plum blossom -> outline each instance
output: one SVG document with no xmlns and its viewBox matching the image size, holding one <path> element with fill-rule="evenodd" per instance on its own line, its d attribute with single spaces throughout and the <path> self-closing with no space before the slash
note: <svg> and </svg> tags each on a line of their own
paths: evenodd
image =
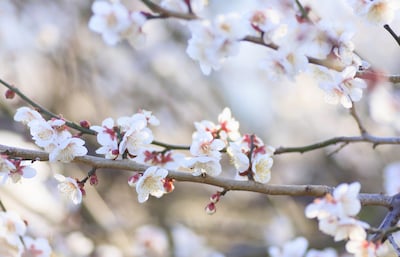
<svg viewBox="0 0 400 257">
<path fill-rule="evenodd" d="M 238 173 L 241 173 L 249 169 L 249 163 L 250 162 L 248 157 L 246 153 L 245 155 L 246 150 L 244 148 L 243 150 L 243 145 L 241 141 L 237 141 L 235 142 L 231 142 L 227 148 L 227 152 L 230 158 L 232 163 L 236 169 Z"/>
<path fill-rule="evenodd" d="M 194 133 L 192 143 L 190 147 L 190 153 L 194 156 L 206 156 L 215 158 L 219 159 L 221 155 L 220 151 L 225 147 L 225 143 L 222 140 L 218 139 L 214 139 L 214 138 L 211 133 L 207 132 L 202 132 L 204 133 Z"/>
<path fill-rule="evenodd" d="M 219 131 L 219 138 L 220 138 L 225 141 L 230 140 L 234 141 L 239 139 L 240 138 L 239 127 L 239 122 L 234 119 L 236 118 L 232 117 L 231 111 L 228 107 L 224 108 L 221 114 L 219 114 L 218 118 L 218 122 L 217 131 Z"/>
<path fill-rule="evenodd" d="M 193 36 L 189 39 L 186 51 L 190 58 L 194 60 L 199 61 L 201 69 L 204 75 L 209 75 L 212 69 L 218 70 L 223 62 L 226 58 L 237 54 L 239 50 L 239 41 L 245 37 L 250 27 L 248 21 L 247 23 L 240 15 L 233 13 L 225 15 L 219 15 L 212 23 L 208 20 L 196 21 L 189 22 L 189 28 Z"/>
<path fill-rule="evenodd" d="M 260 183 L 266 183 L 270 180 L 271 176 L 271 168 L 273 164 L 273 160 L 271 157 L 275 150 L 273 147 L 264 145 L 263 141 L 255 135 L 250 135 L 246 134 L 240 139 L 234 142 L 230 142 L 227 148 L 227 152 L 231 159 L 231 163 L 235 166 L 238 175 L 237 179 L 247 179 L 249 175 L 256 181 Z"/>
<path fill-rule="evenodd" d="M 306 217 L 311 218 L 318 218 L 319 222 L 319 229 L 323 232 L 334 237 L 334 241 L 346 240 L 346 239 L 358 241 L 366 239 L 366 230 L 370 226 L 366 223 L 353 218 L 361 210 L 361 204 L 358 198 L 358 196 L 360 189 L 360 185 L 357 181 L 351 184 L 342 184 L 335 188 L 332 194 L 328 194 L 323 198 L 316 199 L 315 201 L 307 206 L 305 210 Z"/>
<path fill-rule="evenodd" d="M 81 203 L 83 194 L 82 193 L 81 188 L 78 183 L 77 180 L 70 177 L 66 177 L 60 174 L 55 174 L 54 176 L 56 180 L 60 181 L 59 182 L 58 187 L 57 185 L 59 191 L 72 201 L 73 203 L 77 205 Z"/>
<path fill-rule="evenodd" d="M 165 231 L 155 226 L 149 225 L 144 225 L 140 227 L 135 231 L 134 249 L 135 252 L 134 256 L 144 256 L 161 257 L 166 256 L 169 250 L 168 237 Z"/>
<path fill-rule="evenodd" d="M 35 144 L 43 148 L 47 151 L 51 151 L 56 145 L 64 140 L 72 137 L 71 133 L 66 130 L 65 121 L 59 119 L 55 119 L 47 121 L 39 119 L 32 121 L 28 124 L 32 138 L 35 142 Z"/>
<path fill-rule="evenodd" d="M 396 12 L 400 6 L 397 0 L 375 0 L 371 1 L 359 0 L 347 0 L 348 4 L 352 7 L 355 13 L 360 16 L 367 20 L 370 24 L 381 25 L 391 23 L 395 17 Z"/>
<path fill-rule="evenodd" d="M 353 66 L 350 66 L 345 68 L 342 72 L 338 72 L 331 70 L 325 69 L 321 69 L 328 73 L 327 76 L 327 80 L 321 82 L 320 86 L 325 92 L 325 99 L 328 103 L 332 104 L 336 104 L 340 102 L 345 108 L 352 108 L 352 102 L 358 102 L 362 97 L 363 93 L 362 89 L 366 88 L 366 82 L 359 78 L 355 78 L 357 68 Z"/>
<path fill-rule="evenodd" d="M 233 117 L 230 109 L 226 107 L 218 116 L 218 124 L 214 124 L 213 122 L 206 120 L 199 122 L 194 123 L 196 130 L 197 131 L 193 134 L 193 138 L 197 138 L 197 134 L 207 133 L 211 133 L 214 138 L 222 139 L 224 143 L 228 143 L 228 141 L 235 141 L 240 138 L 239 127 L 239 122 Z"/>
<path fill-rule="evenodd" d="M 254 180 L 261 183 L 268 183 L 271 178 L 271 170 L 270 170 L 273 164 L 273 160 L 270 155 L 266 154 L 258 154 L 252 161 L 252 170 L 254 174 Z"/>
<path fill-rule="evenodd" d="M 275 246 L 269 247 L 268 251 L 270 256 L 273 257 L 300 257 L 304 256 L 308 246 L 308 242 L 305 238 L 301 237 L 299 237 L 291 241 L 287 242 L 280 248 Z"/>
<path fill-rule="evenodd" d="M 165 194 L 164 183 L 164 179 L 167 177 L 168 173 L 166 169 L 153 166 L 147 169 L 139 179 L 139 180 L 136 184 L 136 191 L 138 194 L 138 202 L 142 203 L 148 200 L 150 194 L 151 195 L 159 198 Z"/>
<path fill-rule="evenodd" d="M 272 52 L 263 59 L 260 63 L 260 68 L 267 73 L 268 78 L 272 80 L 276 80 L 283 77 L 288 77 L 293 80 L 300 72 L 305 72 L 308 68 L 308 60 L 304 52 L 300 51 L 299 49 L 295 50 L 287 48 L 283 48 Z"/>
<path fill-rule="evenodd" d="M 26 125 L 32 121 L 35 120 L 40 120 L 44 121 L 44 120 L 40 113 L 28 107 L 22 107 L 18 108 L 15 115 L 14 116 L 14 120 L 23 124 Z"/>
<path fill-rule="evenodd" d="M 43 238 L 38 238 L 34 239 L 28 236 L 23 237 L 23 238 L 25 246 L 26 246 L 24 252 L 23 252 L 21 257 L 50 257 L 52 252 L 52 250 L 47 239 Z"/>
<path fill-rule="evenodd" d="M 52 149 L 49 155 L 49 161 L 52 162 L 58 161 L 65 162 L 71 162 L 75 157 L 79 156 L 83 156 L 87 154 L 87 149 L 83 146 L 86 142 L 79 138 L 69 138 L 64 140 Z"/>
<path fill-rule="evenodd" d="M 212 157 L 204 156 L 201 156 L 197 157 L 191 158 L 186 161 L 185 166 L 193 170 L 193 176 L 205 175 L 206 174 L 212 176 L 219 176 L 222 171 L 221 165 L 218 159 Z"/>
<path fill-rule="evenodd" d="M 20 181 L 22 177 L 25 178 L 33 178 L 36 174 L 36 170 L 31 167 L 24 165 L 22 165 L 22 161 L 18 159 L 14 159 L 8 160 L 7 158 L 3 157 L 0 154 L 0 177 L 3 177 L 1 181 L 0 180 L 0 184 L 4 184 L 8 179 L 11 179 L 13 183 L 16 183 Z"/>
<path fill-rule="evenodd" d="M 288 28 L 287 24 L 281 23 L 281 14 L 275 9 L 270 8 L 263 10 L 255 10 L 249 14 L 249 19 L 252 27 L 257 31 L 262 33 L 263 39 L 266 44 L 277 43 L 278 40 L 286 35 Z"/>
<path fill-rule="evenodd" d="M 20 108 L 13 118 L 24 123 L 29 127 L 33 139 L 37 145 L 45 149 L 45 151 L 49 152 L 49 161 L 54 162 L 54 161 L 69 162 L 73 160 L 77 156 L 82 156 L 87 154 L 87 149 L 83 146 L 85 142 L 81 139 L 73 137 L 71 133 L 67 129 L 66 122 L 62 119 L 52 119 L 47 121 L 43 119 L 43 117 L 35 111 L 26 107 L 24 109 Z"/>
<path fill-rule="evenodd" d="M 346 250 L 350 253 L 354 254 L 354 257 L 377 257 L 376 252 L 378 247 L 375 243 L 367 241 L 368 240 L 364 239 L 362 240 L 351 240 L 346 243 Z"/>
<path fill-rule="evenodd" d="M 111 118 L 107 118 L 102 122 L 102 126 L 98 126 L 94 125 L 89 128 L 97 132 L 97 142 L 102 146 L 96 150 L 96 154 L 104 154 L 106 159 L 121 159 L 122 157 L 119 153 L 118 144 L 117 131 L 115 127 L 114 120 Z"/>
<path fill-rule="evenodd" d="M 127 39 L 134 47 L 141 47 L 144 43 L 145 38 L 142 29 L 146 19 L 145 15 L 139 12 L 131 12 L 122 4 L 118 1 L 107 2 L 105 1 L 95 1 L 92 6 L 93 15 L 89 21 L 89 28 L 94 31 L 101 34 L 104 41 L 110 45 L 114 45 L 123 39 Z"/>
</svg>

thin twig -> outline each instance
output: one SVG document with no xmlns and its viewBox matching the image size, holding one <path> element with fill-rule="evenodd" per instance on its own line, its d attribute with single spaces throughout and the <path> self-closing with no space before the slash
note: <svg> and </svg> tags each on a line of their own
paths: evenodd
<svg viewBox="0 0 400 257">
<path fill-rule="evenodd" d="M 332 192 L 334 188 L 322 185 L 281 185 L 263 184 L 253 181 L 239 181 L 232 179 L 220 177 L 203 176 L 194 176 L 189 172 L 176 171 L 170 170 L 168 173 L 168 178 L 175 179 L 176 181 L 189 182 L 211 185 L 219 187 L 229 191 L 243 191 L 256 192 L 269 195 L 305 196 L 320 197 Z M 94 168 L 105 168 L 115 170 L 138 171 L 145 171 L 149 166 L 137 163 L 131 160 L 110 160 L 95 156 L 85 155 L 87 156 L 77 157 L 72 162 L 88 165 Z M 26 160 L 49 161 L 48 154 L 43 151 L 31 150 L 7 146 L 0 144 L 0 152 L 11 157 L 19 157 Z M 380 194 L 364 194 L 359 194 L 359 199 L 363 205 L 370 205 L 389 206 L 391 197 Z"/>
<path fill-rule="evenodd" d="M 336 137 L 309 145 L 297 147 L 280 147 L 275 150 L 274 154 L 292 153 L 296 152 L 299 153 L 303 153 L 311 151 L 340 143 L 356 143 L 361 142 L 372 143 L 374 148 L 379 145 L 390 144 L 400 144 L 400 137 L 380 137 L 374 136 L 367 134 L 359 136 L 347 136 L 349 137 L 344 136 Z"/>
<path fill-rule="evenodd" d="M 400 38 L 392 29 L 388 24 L 385 24 L 384 27 L 391 35 L 395 40 L 400 47 Z"/>
<path fill-rule="evenodd" d="M 17 94 L 22 99 L 36 109 L 41 113 L 51 118 L 62 119 L 63 119 L 68 127 L 75 129 L 81 132 L 81 133 L 94 135 L 97 133 L 96 132 L 90 129 L 85 128 L 73 122 L 65 120 L 59 115 L 57 115 L 48 110 L 35 102 L 28 97 L 23 93 L 16 87 L 0 79 L 0 83 Z"/>
<path fill-rule="evenodd" d="M 169 10 L 168 10 L 153 2 L 149 0 L 142 0 L 143 3 L 152 11 L 156 13 L 161 14 L 161 17 L 168 18 L 176 18 L 184 20 L 195 20 L 200 18 L 195 15 L 196 14 L 190 13 L 182 13 Z"/>
<path fill-rule="evenodd" d="M 367 132 L 361 121 L 361 120 L 358 115 L 356 111 L 356 109 L 353 101 L 352 107 L 350 109 L 350 113 L 352 117 L 353 117 L 357 124 L 360 132 L 362 136 L 363 135 L 368 133 Z"/>
</svg>

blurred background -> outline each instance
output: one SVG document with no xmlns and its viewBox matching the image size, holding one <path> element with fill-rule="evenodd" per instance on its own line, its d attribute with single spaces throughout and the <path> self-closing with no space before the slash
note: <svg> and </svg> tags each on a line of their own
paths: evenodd
<svg viewBox="0 0 400 257">
<path fill-rule="evenodd" d="M 186 49 L 189 31 L 176 20 L 153 20 L 145 24 L 144 31 L 147 35 L 146 47 L 140 51 L 123 42 L 114 47 L 106 45 L 99 35 L 88 29 L 92 1 L 64 0 L 1 0 L 0 5 L 0 78 L 16 86 L 29 97 L 46 108 L 72 121 L 88 120 L 94 125 L 109 117 L 130 116 L 141 108 L 152 111 L 162 123 L 153 131 L 157 140 L 168 143 L 190 145 L 195 121 L 208 120 L 216 122 L 218 114 L 226 107 L 230 107 L 234 116 L 240 123 L 240 133 L 255 133 L 270 146 L 301 146 L 337 136 L 358 135 L 358 127 L 345 108 L 325 103 L 317 82 L 310 75 L 299 75 L 295 81 L 287 80 L 271 82 L 265 72 L 259 69 L 259 59 L 271 50 L 249 43 L 242 43 L 240 55 L 226 61 L 220 71 L 214 72 L 209 76 L 202 75 L 198 64 L 187 56 Z M 159 199 L 151 198 L 144 204 L 138 204 L 135 190 L 126 185 L 130 172 L 115 170 L 98 170 L 99 186 L 86 188 L 87 194 L 81 206 L 73 206 L 59 196 L 53 174 L 62 173 L 68 176 L 83 178 L 91 168 L 86 166 L 34 163 L 38 177 L 15 184 L 0 186 L 0 198 L 8 209 L 18 211 L 22 218 L 28 221 L 30 235 L 48 237 L 56 256 L 223 256 L 234 257 L 267 256 L 268 246 L 278 245 L 297 236 L 304 236 L 309 239 L 310 247 L 321 249 L 329 246 L 343 250 L 343 245 L 317 231 L 317 222 L 304 218 L 304 206 L 314 199 L 307 197 L 270 196 L 244 192 L 228 192 L 217 205 L 217 212 L 211 216 L 203 210 L 211 195 L 220 189 L 210 186 L 177 182 L 175 191 Z M 400 160 L 398 146 L 380 146 L 374 149 L 370 144 L 350 144 L 333 155 L 338 145 L 304 154 L 284 154 L 274 157 L 271 184 L 319 184 L 333 186 L 343 182 L 361 181 L 363 192 L 377 193 L 384 192 L 383 171 L 386 165 Z M 375 68 L 395 75 L 400 70 L 400 49 L 384 28 L 369 26 L 361 22 L 342 1 L 328 1 L 322 6 L 311 0 L 303 3 L 312 5 L 319 16 L 350 24 L 355 27 L 354 42 L 358 53 Z M 365 91 L 365 96 L 356 106 L 364 125 L 371 134 L 385 136 L 398 136 L 400 127 L 400 92 L 396 85 L 382 83 Z M 3 96 L 0 101 L 0 144 L 36 149 L 25 127 L 12 121 L 16 108 L 26 105 L 20 99 L 6 100 Z M 210 0 L 206 16 L 237 10 L 243 11 L 261 6 L 268 1 L 222 1 Z M 379 207 L 365 207 L 359 216 L 374 226 L 378 226 L 386 211 Z M 147 10 L 139 1 L 122 1 L 132 10 Z M 92 155 L 98 146 L 94 138 L 86 136 L 87 145 Z M 400 23 L 398 18 L 392 28 L 400 33 Z M 0 93 L 4 96 L 5 88 L 0 88 Z"/>
</svg>

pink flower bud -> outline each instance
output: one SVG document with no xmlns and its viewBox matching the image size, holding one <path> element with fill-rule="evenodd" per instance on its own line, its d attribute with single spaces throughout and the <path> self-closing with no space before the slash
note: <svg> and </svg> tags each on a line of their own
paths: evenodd
<svg viewBox="0 0 400 257">
<path fill-rule="evenodd" d="M 143 174 L 141 174 L 137 172 L 128 179 L 128 185 L 132 187 L 134 187 L 142 175 Z"/>
<path fill-rule="evenodd" d="M 174 183 L 174 180 L 169 178 L 166 178 L 164 181 L 164 188 L 166 193 L 169 193 L 173 191 L 175 187 L 174 186 L 173 181 Z"/>
<path fill-rule="evenodd" d="M 15 92 L 9 89 L 5 92 L 5 95 L 6 99 L 13 99 L 15 96 Z"/>
<path fill-rule="evenodd" d="M 91 126 L 89 121 L 85 120 L 81 121 L 80 120 L 80 125 L 81 127 L 89 129 L 90 127 Z"/>
<path fill-rule="evenodd" d="M 221 196 L 220 192 L 218 192 L 216 193 L 212 195 L 211 194 L 210 200 L 212 203 L 216 203 L 220 200 L 220 196 Z"/>
<path fill-rule="evenodd" d="M 215 203 L 212 202 L 208 204 L 205 208 L 206 213 L 210 215 L 214 214 L 216 211 L 216 207 Z"/>
<path fill-rule="evenodd" d="M 96 174 L 92 174 L 94 175 L 90 176 L 90 181 L 89 179 L 90 185 L 91 185 L 93 186 L 98 184 L 98 178 Z"/>
</svg>

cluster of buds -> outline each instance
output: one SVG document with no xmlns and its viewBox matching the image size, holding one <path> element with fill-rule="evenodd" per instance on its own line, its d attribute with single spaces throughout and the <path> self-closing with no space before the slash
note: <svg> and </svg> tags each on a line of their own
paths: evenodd
<svg viewBox="0 0 400 257">
<path fill-rule="evenodd" d="M 216 193 L 212 194 L 210 198 L 210 202 L 206 205 L 205 210 L 207 214 L 211 215 L 215 213 L 216 211 L 216 203 L 218 203 L 222 194 L 221 192 L 217 191 Z"/>
</svg>

